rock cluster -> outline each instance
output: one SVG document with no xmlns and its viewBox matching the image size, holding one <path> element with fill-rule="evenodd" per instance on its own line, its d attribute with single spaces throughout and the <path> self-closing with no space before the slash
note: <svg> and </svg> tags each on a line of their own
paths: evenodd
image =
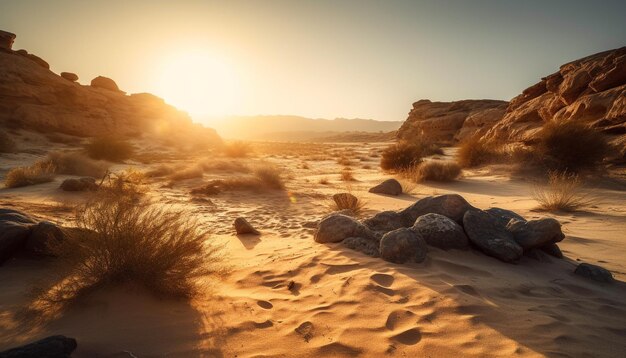
<svg viewBox="0 0 626 358">
<path fill-rule="evenodd" d="M 528 221 L 519 215 L 506 209 L 496 208 L 481 210 L 470 205 L 462 196 L 455 194 L 448 194 L 420 199 L 410 206 L 400 211 L 384 211 L 360 222 L 351 217 L 339 214 L 331 214 L 320 221 L 314 236 L 315 241 L 321 243 L 334 243 L 341 242 L 348 247 L 374 257 L 380 257 L 388 261 L 397 263 L 420 262 L 426 258 L 427 245 L 445 250 L 455 249 L 466 250 L 473 247 L 488 255 L 505 262 L 515 262 L 526 254 L 538 255 L 536 250 L 557 257 L 563 257 L 557 244 L 564 239 L 560 224 L 556 220 L 549 218 Z"/>
<path fill-rule="evenodd" d="M 52 223 L 44 221 L 38 222 L 30 217 L 23 213 L 12 209 L 0 208 L 0 265 L 18 253 L 21 252 L 34 256 L 46 256 L 53 255 L 54 247 L 64 240 L 65 234 L 63 229 Z"/>
</svg>

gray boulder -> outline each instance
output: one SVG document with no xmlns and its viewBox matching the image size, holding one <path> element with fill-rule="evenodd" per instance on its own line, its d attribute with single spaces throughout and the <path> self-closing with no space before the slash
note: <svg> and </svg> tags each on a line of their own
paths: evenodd
<svg viewBox="0 0 626 358">
<path fill-rule="evenodd" d="M 347 238 L 351 237 L 376 238 L 375 234 L 365 226 L 353 218 L 342 214 L 331 214 L 321 220 L 314 235 L 314 240 L 319 243 L 327 243 L 340 242 Z"/>
<path fill-rule="evenodd" d="M 506 227 L 508 231 L 512 233 L 515 241 L 525 250 L 529 250 L 535 248 L 539 248 L 562 241 L 565 237 L 561 230 L 561 225 L 557 220 L 550 218 L 544 218 L 542 219 L 527 221 L 522 221 L 514 219 L 511 219 Z"/>
<path fill-rule="evenodd" d="M 583 277 L 599 282 L 610 283 L 614 281 L 614 279 L 610 271 L 602 267 L 596 265 L 585 263 L 581 263 L 575 269 L 574 273 Z"/>
<path fill-rule="evenodd" d="M 16 252 L 22 248 L 31 232 L 32 227 L 35 223 L 35 221 L 19 211 L 4 208 L 0 210 L 0 265 L 13 256 Z"/>
<path fill-rule="evenodd" d="M 380 242 L 380 255 L 384 260 L 395 263 L 417 262 L 418 263 L 425 260 L 427 252 L 427 247 L 423 238 L 412 230 L 407 228 L 402 228 L 386 233 L 382 238 Z"/>
<path fill-rule="evenodd" d="M 75 339 L 60 335 L 51 336 L 29 344 L 0 352 L 0 358 L 69 358 L 74 350 L 77 348 L 77 343 Z"/>
<path fill-rule="evenodd" d="M 447 217 L 439 214 L 431 213 L 419 217 L 412 226 L 412 230 L 419 234 L 425 241 L 428 245 L 440 248 L 445 250 L 452 249 L 467 249 L 469 246 L 469 242 L 462 227 L 454 221 Z"/>
<path fill-rule="evenodd" d="M 499 259 L 505 262 L 512 262 L 517 260 L 523 255 L 523 249 L 514 239 L 512 234 L 506 228 L 498 218 L 482 210 L 474 209 L 466 212 L 463 218 L 464 228 L 469 240 L 474 244 L 482 251 L 488 255 Z"/>
<path fill-rule="evenodd" d="M 412 226 L 412 222 L 407 221 L 407 218 L 403 215 L 395 211 L 383 211 L 363 221 L 363 224 L 372 230 L 376 231 L 387 232 L 395 230 L 400 228 Z"/>
<path fill-rule="evenodd" d="M 247 234 L 260 235 L 260 232 L 253 227 L 246 219 L 242 217 L 237 217 L 239 218 L 236 218 L 233 224 L 235 230 L 237 235 L 243 235 Z"/>
<path fill-rule="evenodd" d="M 507 225 L 511 219 L 515 219 L 521 221 L 526 221 L 523 217 L 516 213 L 510 210 L 494 207 L 484 210 L 502 221 L 504 225 Z"/>
<path fill-rule="evenodd" d="M 379 257 L 380 255 L 379 250 L 380 240 L 372 238 L 354 237 L 348 237 L 342 241 L 344 246 L 353 250 L 361 252 L 369 256 L 374 257 Z"/>
<path fill-rule="evenodd" d="M 403 190 L 401 184 L 395 179 L 388 179 L 377 185 L 369 189 L 369 193 L 375 193 L 380 194 L 391 195 L 396 196 L 401 194 Z"/>
<path fill-rule="evenodd" d="M 460 224 L 463 224 L 463 217 L 466 212 L 473 208 L 463 197 L 457 194 L 447 194 L 434 197 L 428 197 L 418 200 L 417 202 L 400 212 L 406 219 L 412 225 L 418 217 L 426 214 L 433 213 L 443 215 L 451 219 Z"/>
</svg>

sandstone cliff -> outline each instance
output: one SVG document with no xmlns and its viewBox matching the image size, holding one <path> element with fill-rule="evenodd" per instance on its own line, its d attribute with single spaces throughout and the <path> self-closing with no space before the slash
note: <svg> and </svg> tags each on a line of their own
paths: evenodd
<svg viewBox="0 0 626 358">
<path fill-rule="evenodd" d="M 75 82 L 77 75 L 65 73 L 63 77 L 51 72 L 46 62 L 24 50 L 12 51 L 8 40 L 3 43 L 8 46 L 0 48 L 0 124 L 11 127 L 19 127 L 31 130 L 46 131 L 53 131 L 80 136 L 118 135 L 122 136 L 153 135 L 175 135 L 193 134 L 196 138 L 201 134 L 207 142 L 219 143 L 221 140 L 214 130 L 194 124 L 186 113 L 166 104 L 163 100 L 153 95 L 145 93 L 127 95 L 118 89 L 114 81 L 103 77 L 96 77 L 88 87 Z"/>
<path fill-rule="evenodd" d="M 433 141 L 448 143 L 460 140 L 477 132 L 486 132 L 490 127 L 501 119 L 507 106 L 507 102 L 496 100 L 466 100 L 451 102 L 432 102 L 428 100 L 421 100 L 414 103 L 407 119 L 398 131 L 398 138 L 410 140 L 421 135 Z"/>
</svg>

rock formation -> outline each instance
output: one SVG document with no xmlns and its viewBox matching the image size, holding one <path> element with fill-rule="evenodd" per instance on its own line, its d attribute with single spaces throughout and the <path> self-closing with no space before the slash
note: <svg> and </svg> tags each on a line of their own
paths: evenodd
<svg viewBox="0 0 626 358">
<path fill-rule="evenodd" d="M 16 37 L 16 35 L 12 33 L 0 30 L 0 49 L 8 50 L 12 50 L 12 46 L 14 41 Z"/>
<path fill-rule="evenodd" d="M 481 130 L 485 131 L 501 119 L 507 106 L 507 102 L 496 100 L 467 100 L 452 102 L 433 102 L 425 99 L 414 103 L 407 119 L 398 131 L 398 138 L 410 140 L 421 135 L 433 141 L 449 143 L 460 140 Z"/>
<path fill-rule="evenodd" d="M 92 81 L 93 86 L 85 86 L 73 81 L 74 77 L 71 73 L 62 77 L 50 71 L 46 62 L 24 50 L 0 50 L 0 125 L 37 130 L 53 131 L 80 136 L 95 136 L 110 135 L 135 136 L 145 134 L 162 135 L 170 140 L 177 141 L 174 137 L 181 136 L 197 138 L 205 143 L 220 143 L 221 140 L 214 130 L 193 123 L 187 114 L 167 104 L 161 98 L 145 93 L 127 95 L 118 89 L 114 81 L 100 76 Z M 4 33 L 0 33 L 0 42 L 7 44 Z"/>
</svg>

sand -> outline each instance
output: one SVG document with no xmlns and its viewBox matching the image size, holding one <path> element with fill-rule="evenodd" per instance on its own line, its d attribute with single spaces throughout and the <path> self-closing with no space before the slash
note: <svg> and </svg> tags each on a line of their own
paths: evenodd
<svg viewBox="0 0 626 358">
<path fill-rule="evenodd" d="M 216 170 L 196 179 L 178 182 L 169 188 L 161 179 L 151 180 L 149 196 L 161 203 L 183 207 L 203 221 L 213 232 L 213 239 L 225 245 L 231 274 L 222 280 L 204 282 L 204 293 L 190 302 L 161 299 L 130 285 L 98 290 L 55 318 L 40 322 L 19 315 L 33 285 L 46 278 L 54 262 L 14 259 L 0 267 L 0 350 L 54 334 L 64 334 L 79 340 L 74 357 L 121 357 L 127 351 L 139 357 L 434 357 L 543 357 L 619 357 L 626 352 L 626 204 L 626 191 L 617 185 L 597 183 L 591 189 L 599 201 L 582 213 L 558 214 L 539 212 L 531 195 L 533 183 L 496 168 L 467 171 L 462 179 L 452 183 L 429 183 L 417 185 L 411 194 L 391 197 L 367 193 L 368 188 L 391 176 L 378 170 L 378 158 L 369 155 L 386 145 L 381 143 L 361 144 L 256 144 L 254 158 L 232 159 L 251 166 L 268 162 L 286 169 L 287 191 L 231 192 L 194 200 L 187 191 L 210 179 L 243 174 Z M 475 251 L 443 251 L 431 247 L 426 261 L 419 264 L 393 264 L 355 252 L 336 244 L 323 245 L 313 242 L 311 224 L 327 213 L 330 194 L 349 190 L 367 201 L 365 216 L 383 210 L 404 208 L 423 196 L 457 192 L 478 208 L 497 206 L 513 210 L 529 219 L 550 216 L 562 221 L 567 238 L 560 245 L 567 259 L 539 261 L 524 257 L 518 264 L 506 264 Z M 57 189 L 63 175 L 52 183 L 0 191 L 0 206 L 22 209 L 36 217 L 71 223 L 71 205 L 84 199 L 84 195 L 65 193 Z M 613 284 L 600 284 L 572 274 L 579 261 L 598 264 L 612 271 L 617 281 Z M 235 236 L 231 221 L 242 215 L 263 233 L 259 236 Z M 0 163 L 3 170 L 42 155 L 4 154 Z M 336 163 L 342 154 L 350 159 L 356 182 L 341 182 L 338 176 L 345 164 Z M 129 163 L 140 170 L 159 164 Z M 203 158 L 187 158 L 178 162 L 191 165 Z M 319 184 L 322 177 L 330 180 L 328 185 Z"/>
</svg>

